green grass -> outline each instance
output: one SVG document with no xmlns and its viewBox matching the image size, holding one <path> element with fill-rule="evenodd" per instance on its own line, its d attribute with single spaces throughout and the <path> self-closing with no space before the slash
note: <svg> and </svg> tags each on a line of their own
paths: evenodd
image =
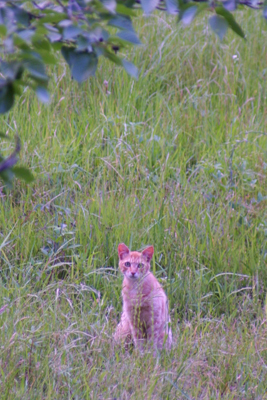
<svg viewBox="0 0 267 400">
<path fill-rule="evenodd" d="M 50 90 L 52 99 L 49 106 L 40 105 L 30 90 L 26 91 L 9 114 L 1 118 L 1 130 L 12 135 L 17 131 L 22 140 L 21 164 L 29 166 L 36 177 L 31 186 L 17 180 L 12 191 L 0 190 L 0 387 L 1 399 L 234 399 L 267 399 L 267 330 L 264 306 L 267 283 L 267 217 L 266 206 L 267 186 L 267 98 L 266 76 L 267 54 L 267 24 L 258 12 L 236 12 L 236 17 L 247 34 L 246 42 L 230 31 L 222 44 L 208 28 L 206 19 L 199 18 L 190 28 L 177 27 L 174 19 L 161 14 L 134 20 L 144 46 L 128 51 L 127 58 L 140 67 L 140 79 L 135 81 L 119 68 L 104 61 L 100 66 L 95 78 L 80 86 L 71 80 L 69 72 L 63 62 L 51 74 Z M 172 351 L 157 358 L 114 348 L 112 337 L 121 309 L 121 277 L 118 271 L 117 244 L 124 241 L 133 250 L 152 243 L 155 248 L 152 270 L 165 287 L 170 303 L 174 343 Z M 1 141 L 7 155 L 11 150 L 11 142 Z M 108 80 L 108 95 L 103 81 Z"/>
</svg>

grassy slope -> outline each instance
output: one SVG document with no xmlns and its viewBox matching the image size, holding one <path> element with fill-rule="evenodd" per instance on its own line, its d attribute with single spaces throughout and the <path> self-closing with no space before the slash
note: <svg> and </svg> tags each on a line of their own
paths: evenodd
<svg viewBox="0 0 267 400">
<path fill-rule="evenodd" d="M 54 71 L 51 83 L 52 103 L 47 107 L 41 105 L 27 91 L 9 115 L 1 118 L 1 130 L 11 134 L 17 130 L 23 141 L 22 162 L 32 168 L 37 178 L 29 187 L 18 181 L 12 193 L 1 192 L 0 219 L 1 250 L 0 255 L 0 377 L 1 399 L 266 399 L 267 330 L 263 306 L 267 284 L 266 257 L 267 248 L 266 185 L 266 146 L 267 104 L 266 100 L 267 28 L 261 15 L 249 11 L 235 14 L 247 33 L 247 43 L 230 32 L 221 44 L 207 27 L 207 21 L 199 19 L 191 28 L 176 27 L 174 19 L 159 14 L 149 19 L 141 18 L 134 23 L 145 45 L 128 53 L 128 58 L 141 67 L 141 78 L 135 82 L 118 68 L 106 63 L 101 64 L 96 77 L 80 87 L 74 82 L 63 64 Z M 147 244 L 155 244 L 155 256 L 152 268 L 165 287 L 170 301 L 175 342 L 172 352 L 154 360 L 148 353 L 143 356 L 114 349 L 112 336 L 121 308 L 121 279 L 117 267 L 117 244 L 123 241 L 135 250 Z M 108 80 L 109 96 L 103 83 Z M 6 150 L 10 151 L 10 144 L 5 142 Z"/>
</svg>

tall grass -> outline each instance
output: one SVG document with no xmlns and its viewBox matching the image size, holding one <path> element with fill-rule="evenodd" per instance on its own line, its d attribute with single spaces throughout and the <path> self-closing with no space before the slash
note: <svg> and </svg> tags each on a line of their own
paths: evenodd
<svg viewBox="0 0 267 400">
<path fill-rule="evenodd" d="M 157 13 L 152 18 L 136 18 L 135 25 L 144 45 L 128 51 L 125 56 L 140 67 L 140 79 L 135 81 L 119 68 L 105 62 L 99 66 L 96 76 L 81 86 L 72 81 L 64 62 L 50 72 L 51 104 L 43 107 L 27 89 L 8 116 L 1 117 L 1 130 L 11 135 L 19 132 L 23 145 L 21 163 L 30 167 L 35 175 L 35 182 L 29 186 L 17 180 L 12 192 L 0 188 L 0 286 L 0 393 L 4 399 L 267 399 L 266 368 L 266 317 L 264 305 L 267 282 L 266 258 L 267 244 L 266 184 L 267 154 L 266 140 L 267 108 L 266 94 L 267 36 L 266 22 L 255 12 L 236 12 L 236 17 L 248 35 L 245 42 L 230 31 L 222 44 L 210 31 L 206 19 L 199 19 L 189 28 L 177 27 L 174 19 Z M 114 348 L 112 336 L 121 308 L 121 277 L 118 272 L 117 244 L 124 241 L 131 249 L 139 249 L 148 244 L 156 246 L 152 269 L 169 296 L 175 342 L 171 352 L 155 359 L 148 353 L 143 355 Z M 10 142 L 3 142 L 6 152 L 10 152 Z"/>
</svg>

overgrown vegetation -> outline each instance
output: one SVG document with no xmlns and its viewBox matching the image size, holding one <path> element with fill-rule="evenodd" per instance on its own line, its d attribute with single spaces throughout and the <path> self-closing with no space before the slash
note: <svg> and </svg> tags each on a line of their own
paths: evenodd
<svg viewBox="0 0 267 400">
<path fill-rule="evenodd" d="M 44 106 L 27 89 L 8 115 L 1 117 L 1 131 L 9 135 L 19 134 L 23 147 L 21 163 L 28 166 L 36 177 L 30 186 L 17 180 L 12 193 L 1 187 L 0 220 L 0 280 L 0 375 L 1 399 L 266 399 L 267 330 L 265 313 L 267 230 L 266 199 L 266 126 L 267 122 L 266 83 L 266 24 L 262 17 L 248 11 L 235 13 L 248 35 L 246 43 L 230 32 L 223 44 L 207 29 L 207 20 L 199 18 L 190 28 L 177 27 L 174 19 L 157 13 L 149 19 L 141 17 L 135 23 L 144 45 L 126 56 L 141 67 L 140 79 L 135 81 L 119 68 L 106 63 L 100 64 L 95 78 L 80 86 L 71 80 L 65 63 L 51 71 L 51 104 Z M 114 348 L 112 337 L 121 309 L 121 277 L 118 272 L 117 245 L 122 241 L 135 250 L 150 243 L 155 246 L 153 270 L 162 283 L 169 297 L 175 343 L 171 352 L 155 359 L 149 354 L 142 355 Z M 12 153 L 12 142 L 2 140 L 5 155 Z"/>
<path fill-rule="evenodd" d="M 131 17 L 135 17 L 136 6 L 148 16 L 155 8 L 178 16 L 178 22 L 182 21 L 185 26 L 190 24 L 198 14 L 204 11 L 212 14 L 208 21 L 211 28 L 222 41 L 229 27 L 243 39 L 245 34 L 231 13 L 241 4 L 258 10 L 262 8 L 264 19 L 266 15 L 266 5 L 260 2 L 241 1 L 230 0 L 223 2 L 209 2 L 198 4 L 199 0 L 188 2 L 173 0 L 93 0 L 57 0 L 47 1 L 37 0 L 33 2 L 22 0 L 8 1 L 0 2 L 0 114 L 5 114 L 12 108 L 16 97 L 20 96 L 25 88 L 32 88 L 41 102 L 46 103 L 50 102 L 50 95 L 47 89 L 49 77 L 46 72 L 47 67 L 56 65 L 59 61 L 58 53 L 61 52 L 70 69 L 72 78 L 80 83 L 95 75 L 98 64 L 98 59 L 102 56 L 117 65 L 122 66 L 133 78 L 138 78 L 139 73 L 137 67 L 126 59 L 117 56 L 118 51 L 133 45 L 141 44 L 132 24 Z M 14 177 L 22 179 L 29 183 L 33 181 L 33 177 L 27 168 L 15 166 L 20 150 L 20 141 L 18 136 L 15 150 L 5 158 L 0 154 L 0 179 L 10 186 Z M 10 138 L 0 131 L 0 137 Z"/>
</svg>

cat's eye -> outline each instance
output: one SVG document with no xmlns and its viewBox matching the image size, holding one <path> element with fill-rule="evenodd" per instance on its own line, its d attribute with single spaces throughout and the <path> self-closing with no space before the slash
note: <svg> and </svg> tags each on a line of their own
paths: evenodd
<svg viewBox="0 0 267 400">
<path fill-rule="evenodd" d="M 131 263 L 129 262 L 125 262 L 125 266 L 128 267 L 132 266 L 131 265 Z"/>
<path fill-rule="evenodd" d="M 139 265 L 138 263 L 138 268 L 141 268 L 145 265 L 141 263 Z"/>
</svg>

